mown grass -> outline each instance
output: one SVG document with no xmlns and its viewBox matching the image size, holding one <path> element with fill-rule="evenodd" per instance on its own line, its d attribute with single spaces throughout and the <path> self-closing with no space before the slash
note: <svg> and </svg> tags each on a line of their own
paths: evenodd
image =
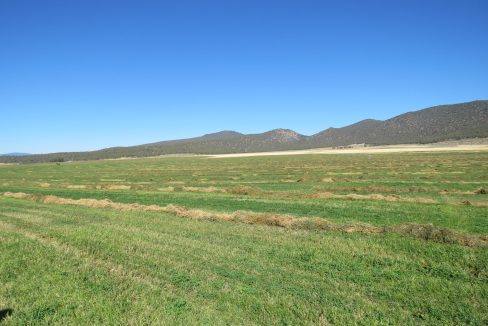
<svg viewBox="0 0 488 326">
<path fill-rule="evenodd" d="M 163 212 L 123 211 L 51 204 L 0 197 L 0 309 L 11 308 L 13 313 L 5 321 L 12 324 L 45 323 L 68 324 L 141 324 L 145 323 L 212 324 L 419 324 L 486 324 L 488 319 L 488 249 L 430 242 L 394 234 L 363 234 L 279 229 L 274 227 L 227 222 L 183 219 Z M 488 195 L 475 191 L 488 188 L 488 152 L 422 153 L 360 155 L 315 155 L 221 159 L 199 158 L 155 158 L 131 160 L 0 166 L 0 192 L 13 191 L 73 198 L 107 198 L 115 202 L 165 205 L 172 204 L 219 212 L 250 211 L 321 217 L 337 223 L 362 222 L 378 226 L 398 225 L 407 222 L 430 224 L 469 234 L 488 235 Z M 395 196 L 405 201 L 391 201 L 374 199 L 314 198 L 321 191 L 343 196 L 349 194 Z"/>
<path fill-rule="evenodd" d="M 12 309 L 11 323 L 137 323 L 148 322 L 269 324 L 274 323 L 411 323 L 484 323 L 487 316 L 487 250 L 431 243 L 390 235 L 374 236 L 347 234 L 285 231 L 280 229 L 231 223 L 185 220 L 166 214 L 147 212 L 130 212 L 43 204 L 3 198 L 0 216 L 1 254 L 0 275 L 3 286 L 0 295 L 2 305 Z"/>
</svg>

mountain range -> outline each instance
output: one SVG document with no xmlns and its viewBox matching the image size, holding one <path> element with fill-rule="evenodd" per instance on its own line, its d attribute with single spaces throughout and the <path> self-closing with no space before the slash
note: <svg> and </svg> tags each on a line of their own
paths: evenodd
<svg viewBox="0 0 488 326">
<path fill-rule="evenodd" d="M 32 155 L 28 153 L 15 152 L 11 152 L 13 153 L 0 154 L 0 156 L 21 156 Z"/>
<path fill-rule="evenodd" d="M 378 120 L 368 119 L 340 128 L 329 128 L 311 136 L 303 135 L 289 129 L 277 129 L 257 134 L 244 134 L 234 131 L 222 131 L 193 138 L 164 141 L 128 147 L 113 147 L 94 151 L 80 152 L 69 152 L 45 154 L 0 156 L 0 162 L 8 163 L 15 162 L 24 163 L 87 160 L 127 157 L 143 157 L 170 154 L 215 154 L 288 150 L 327 147 L 345 146 L 353 144 L 381 145 L 398 144 L 429 143 L 448 140 L 481 137 L 488 137 L 488 99 L 463 103 L 437 106 L 407 113 L 385 120 Z"/>
</svg>

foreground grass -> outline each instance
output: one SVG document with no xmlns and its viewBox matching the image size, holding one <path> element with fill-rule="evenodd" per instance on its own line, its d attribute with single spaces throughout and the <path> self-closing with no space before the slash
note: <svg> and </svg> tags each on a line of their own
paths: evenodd
<svg viewBox="0 0 488 326">
<path fill-rule="evenodd" d="M 12 308 L 13 312 L 6 322 L 15 324 L 38 323 L 177 323 L 242 324 L 365 323 L 429 323 L 433 324 L 486 323 L 488 315 L 488 250 L 432 243 L 391 235 L 367 235 L 286 231 L 272 227 L 229 223 L 187 220 L 161 213 L 145 212 L 127 212 L 71 206 L 48 205 L 3 197 L 0 201 L 0 280 L 3 285 L 0 291 L 0 306 Z"/>
<path fill-rule="evenodd" d="M 282 229 L 269 226 L 185 219 L 163 212 L 126 211 L 44 203 L 0 196 L 0 309 L 12 309 L 12 315 L 5 319 L 6 324 L 202 324 L 488 324 L 488 248 L 429 242 L 396 234 L 366 234 Z M 175 204 L 194 209 L 225 213 L 243 210 L 259 213 L 290 214 L 296 217 L 320 217 L 337 224 L 366 223 L 378 227 L 414 223 L 427 224 L 478 237 L 488 236 L 488 152 L 459 152 L 455 153 L 420 153 L 361 155 L 313 155 L 227 159 L 191 158 L 154 158 L 131 160 L 0 166 L 0 192 L 22 192 L 38 195 L 54 195 L 69 199 L 109 199 L 115 202 L 165 206 Z"/>
</svg>

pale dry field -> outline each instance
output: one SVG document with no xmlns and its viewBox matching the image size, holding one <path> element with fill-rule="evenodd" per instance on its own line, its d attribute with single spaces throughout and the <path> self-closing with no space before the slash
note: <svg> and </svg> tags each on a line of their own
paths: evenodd
<svg viewBox="0 0 488 326">
<path fill-rule="evenodd" d="M 269 152 L 240 153 L 211 155 L 212 158 L 252 157 L 257 156 L 291 155 L 318 154 L 365 154 L 388 153 L 421 152 L 441 152 L 464 151 L 488 151 L 488 140 L 484 138 L 475 143 L 466 143 L 463 141 L 455 142 L 457 141 L 428 144 L 412 144 L 392 145 L 378 146 L 345 148 L 341 149 L 335 148 L 318 148 L 302 150 L 279 151 Z"/>
</svg>

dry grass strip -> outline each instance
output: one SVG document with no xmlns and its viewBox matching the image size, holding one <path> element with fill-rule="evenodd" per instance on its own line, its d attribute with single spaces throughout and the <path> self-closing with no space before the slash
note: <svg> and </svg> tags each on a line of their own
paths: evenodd
<svg viewBox="0 0 488 326">
<path fill-rule="evenodd" d="M 180 217 L 193 219 L 226 221 L 273 226 L 290 229 L 318 231 L 338 231 L 348 233 L 378 234 L 389 233 L 412 236 L 416 238 L 442 243 L 450 243 L 473 247 L 483 247 L 488 246 L 488 236 L 483 235 L 463 234 L 449 229 L 426 224 L 408 223 L 390 226 L 375 226 L 365 223 L 338 224 L 319 217 L 297 217 L 292 215 L 243 211 L 238 211 L 230 213 L 216 212 L 198 209 L 191 209 L 178 205 L 170 204 L 166 206 L 146 205 L 135 203 L 122 203 L 114 202 L 108 199 L 78 199 L 64 198 L 52 195 L 35 195 L 24 193 L 5 192 L 2 196 L 13 198 L 30 200 L 50 204 L 74 205 L 97 208 L 108 208 L 127 211 L 152 211 L 169 213 Z"/>
<path fill-rule="evenodd" d="M 213 193 L 224 193 L 225 191 L 225 189 L 221 189 L 216 187 L 210 186 L 212 187 L 198 187 L 184 186 L 180 189 L 182 189 L 182 191 L 190 192 L 194 192 Z"/>
<path fill-rule="evenodd" d="M 327 199 L 332 198 L 337 199 L 360 200 L 380 200 L 394 202 L 406 202 L 423 203 L 432 204 L 439 203 L 435 200 L 430 198 L 417 197 L 413 198 L 405 197 L 401 197 L 397 195 L 368 194 L 366 195 L 353 193 L 344 195 L 340 194 L 336 194 L 329 192 L 321 192 L 310 195 L 309 194 L 309 198 L 318 198 Z"/>
<path fill-rule="evenodd" d="M 331 192 L 324 191 L 305 196 L 306 198 L 325 199 L 334 199 L 357 200 L 377 200 L 391 202 L 405 202 L 410 203 L 433 204 L 438 204 L 442 203 L 432 198 L 420 197 L 403 197 L 393 194 L 388 195 L 376 194 L 357 194 L 353 193 L 349 194 L 335 194 Z M 488 203 L 484 202 L 470 202 L 463 201 L 456 203 L 451 203 L 449 204 L 464 205 L 472 205 L 478 207 L 488 207 Z M 475 194 L 475 192 L 465 192 L 461 194 Z M 441 194 L 446 194 L 446 192 L 442 192 Z"/>
</svg>

